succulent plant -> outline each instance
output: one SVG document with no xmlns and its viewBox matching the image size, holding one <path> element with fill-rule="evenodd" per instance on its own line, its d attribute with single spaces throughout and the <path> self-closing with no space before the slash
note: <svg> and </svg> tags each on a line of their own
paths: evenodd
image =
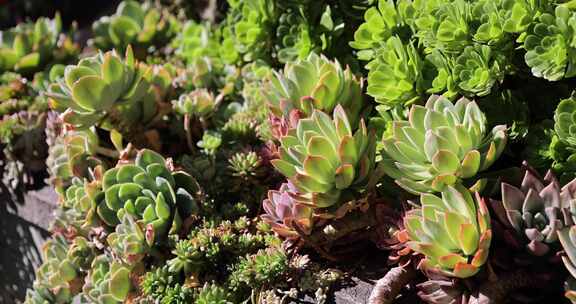
<svg viewBox="0 0 576 304">
<path fill-rule="evenodd" d="M 571 146 L 576 147 L 576 122 L 573 117 L 576 110 L 576 101 L 573 97 L 566 99 L 562 100 L 558 105 L 555 112 L 554 121 L 554 129 L 559 139 L 566 142 Z"/>
<path fill-rule="evenodd" d="M 226 26 L 223 30 L 223 48 L 225 52 L 230 54 L 223 54 L 224 60 L 229 63 L 239 60 L 248 62 L 258 59 L 268 60 L 270 56 L 271 50 L 268 46 L 272 37 L 274 21 L 276 18 L 276 10 L 274 2 L 269 2 L 262 0 L 254 1 L 240 1 L 232 2 L 230 7 L 231 11 L 227 14 Z"/>
<path fill-rule="evenodd" d="M 425 193 L 420 196 L 421 207 L 408 211 L 404 218 L 404 225 L 409 237 L 407 246 L 416 252 L 423 254 L 425 258 L 419 263 L 419 268 L 451 277 L 466 278 L 472 276 L 477 273 L 485 262 L 488 256 L 492 235 L 490 227 L 490 216 L 484 200 L 477 194 L 475 200 L 469 191 L 458 184 L 456 187 L 448 186 L 441 192 L 441 196 Z"/>
<path fill-rule="evenodd" d="M 424 62 L 413 43 L 404 44 L 398 36 L 391 36 L 385 43 L 380 52 L 365 66 L 369 71 L 367 92 L 370 96 L 374 97 L 377 102 L 390 107 L 413 103 L 426 90 L 422 73 Z"/>
<path fill-rule="evenodd" d="M 292 183 L 288 182 L 282 184 L 278 190 L 270 190 L 266 199 L 262 203 L 265 214 L 261 215 L 262 220 L 271 225 L 272 230 L 282 237 L 289 238 L 294 238 L 299 236 L 299 230 L 309 234 L 312 228 L 312 208 L 297 200 L 298 192 L 295 186 Z M 299 229 L 297 231 L 293 226 L 298 225 Z"/>
<path fill-rule="evenodd" d="M 122 226 L 118 228 L 116 240 L 120 241 L 121 235 L 131 238 L 134 234 L 141 240 L 145 239 L 148 246 L 165 241 L 168 234 L 177 232 L 182 219 L 196 212 L 198 207 L 192 195 L 197 191 L 191 176 L 181 171 L 172 171 L 163 157 L 157 153 L 147 149 L 143 149 L 138 152 L 135 162 L 121 165 L 106 171 L 102 178 L 102 191 L 104 195 L 95 195 L 95 199 L 98 205 L 98 214 L 107 225 L 115 226 L 121 222 Z"/>
<path fill-rule="evenodd" d="M 564 254 L 562 256 L 562 260 L 566 268 L 572 277 L 568 279 L 568 281 L 566 285 L 567 289 L 565 295 L 572 303 L 576 303 L 576 294 L 574 286 L 574 278 L 576 278 L 576 226 L 572 225 L 573 226 L 568 227 L 558 230 L 558 238 L 564 250 Z"/>
<path fill-rule="evenodd" d="M 351 47 L 359 50 L 357 55 L 360 60 L 370 60 L 374 58 L 376 49 L 380 48 L 382 44 L 395 34 L 399 33 L 404 25 L 403 14 L 399 10 L 407 7 L 407 1 L 398 1 L 397 4 L 393 1 L 389 0 L 378 0 L 378 5 L 368 8 L 364 14 L 364 22 L 357 29 L 354 34 L 354 41 L 350 42 Z"/>
<path fill-rule="evenodd" d="M 196 116 L 194 117 L 205 118 L 214 112 L 215 108 L 215 98 L 212 93 L 205 89 L 197 89 L 187 94 L 181 95 L 178 100 L 173 102 L 174 109 L 179 113 L 183 115 Z"/>
<path fill-rule="evenodd" d="M 134 287 L 130 278 L 131 270 L 119 263 L 113 262 L 111 258 L 105 255 L 98 255 L 91 264 L 91 269 L 86 278 L 83 288 L 82 287 L 84 300 L 94 303 L 103 304 L 116 304 L 123 303 L 127 298 L 130 292 Z"/>
<path fill-rule="evenodd" d="M 525 239 L 526 249 L 536 256 L 542 256 L 552 252 L 558 240 L 558 231 L 575 223 L 572 214 L 576 207 L 573 202 L 576 192 L 576 180 L 569 183 L 562 188 L 553 173 L 549 171 L 543 179 L 530 167 L 525 162 L 524 167 L 525 172 L 520 188 L 507 183 L 501 183 L 502 203 L 502 208 L 494 208 L 495 214 L 502 222 L 507 223 L 520 235 Z M 500 204 L 495 201 L 491 204 Z"/>
<path fill-rule="evenodd" d="M 212 283 L 212 284 L 205 283 L 205 285 L 201 288 L 196 297 L 196 302 L 194 303 L 201 304 L 231 304 L 231 294 L 224 288 L 219 286 Z"/>
<path fill-rule="evenodd" d="M 209 57 L 217 65 L 221 64 L 219 52 L 221 49 L 221 30 L 207 23 L 201 24 L 189 20 L 183 27 L 182 31 L 178 39 L 178 48 L 176 54 L 185 59 L 188 64 L 192 64 L 199 59 Z"/>
<path fill-rule="evenodd" d="M 40 69 L 52 59 L 54 50 L 57 46 L 58 41 L 62 26 L 59 14 L 55 15 L 54 19 L 42 18 L 37 19 L 35 23 L 22 23 L 13 28 L 0 32 L 0 71 L 14 70 L 18 72 L 22 72 L 27 73 L 36 71 Z"/>
<path fill-rule="evenodd" d="M 168 43 L 179 31 L 179 25 L 175 17 L 170 14 L 167 10 L 162 10 L 152 7 L 147 3 L 141 4 L 136 1 L 130 0 L 124 0 L 118 6 L 114 15 L 102 17 L 93 24 L 94 37 L 92 41 L 93 45 L 102 50 L 109 50 L 115 48 L 119 50 L 125 50 L 128 45 L 144 49 L 150 46 L 160 47 Z"/>
<path fill-rule="evenodd" d="M 34 289 L 39 291 L 42 290 L 51 293 L 50 298 L 54 301 L 51 303 L 69 303 L 72 299 L 80 290 L 82 284 L 80 264 L 74 263 L 79 261 L 67 257 L 69 246 L 65 239 L 61 235 L 49 240 L 44 244 L 43 251 L 43 256 L 44 262 L 37 271 L 36 281 L 34 283 Z M 36 295 L 33 291 L 29 291 L 26 303 L 41 303 L 41 293 Z"/>
<path fill-rule="evenodd" d="M 285 65 L 283 73 L 276 72 L 270 81 L 271 89 L 265 93 L 271 112 L 278 117 L 289 114 L 291 110 L 296 109 L 302 112 L 306 116 L 310 116 L 315 109 L 331 114 L 336 106 L 340 105 L 345 109 L 351 124 L 356 124 L 359 119 L 360 113 L 364 106 L 362 94 L 362 81 L 353 74 L 348 66 L 344 71 L 338 61 L 331 61 L 322 55 L 312 53 L 306 59 L 288 63 Z"/>
<path fill-rule="evenodd" d="M 524 42 L 524 47 L 526 50 L 525 59 L 526 63 L 531 69 L 533 75 L 553 81 L 571 77 L 576 75 L 576 70 L 574 61 L 574 54 L 575 50 L 573 44 L 574 21 L 576 20 L 576 13 L 566 6 L 562 5 L 557 5 L 553 14 L 545 13 L 539 16 L 537 21 L 528 29 L 528 33 Z"/>
<path fill-rule="evenodd" d="M 82 59 L 77 65 L 66 66 L 64 78 L 50 85 L 46 94 L 49 98 L 51 107 L 56 110 L 63 113 L 64 122 L 78 128 L 85 128 L 96 125 L 106 128 L 122 127 L 121 129 L 145 125 L 153 119 L 158 111 L 156 95 L 165 91 L 170 84 L 171 80 L 170 75 L 164 70 L 147 66 L 134 60 L 132 49 L 128 47 L 124 60 L 114 51 Z"/>
<path fill-rule="evenodd" d="M 501 154 L 506 144 L 506 129 L 504 125 L 495 126 L 489 134 L 486 129 L 486 118 L 475 102 L 462 97 L 454 104 L 444 97 L 434 95 L 429 98 L 425 106 L 415 105 L 411 107 L 408 121 L 394 121 L 392 128 L 383 140 L 382 160 L 381 164 L 386 174 L 395 179 L 397 184 L 412 193 L 431 192 L 440 192 L 445 186 L 460 183 L 462 179 L 472 178 L 480 171 L 487 169 Z"/>
<path fill-rule="evenodd" d="M 362 119 L 359 124 L 359 128 L 354 132 L 344 109 L 340 104 L 334 108 L 333 119 L 326 113 L 315 110 L 309 118 L 301 119 L 295 129 L 290 129 L 287 135 L 281 138 L 280 159 L 272 160 L 272 164 L 276 169 L 290 180 L 300 192 L 309 195 L 310 203 L 313 207 L 320 208 L 328 207 L 338 204 L 338 200 L 342 191 L 367 181 L 374 164 L 374 156 L 375 143 L 369 134 Z"/>
<path fill-rule="evenodd" d="M 454 72 L 458 85 L 463 92 L 479 96 L 483 96 L 489 94 L 494 84 L 503 80 L 504 72 L 499 59 L 495 57 L 490 47 L 483 45 L 467 46 L 461 55 L 456 59 L 456 63 L 454 67 Z"/>
</svg>

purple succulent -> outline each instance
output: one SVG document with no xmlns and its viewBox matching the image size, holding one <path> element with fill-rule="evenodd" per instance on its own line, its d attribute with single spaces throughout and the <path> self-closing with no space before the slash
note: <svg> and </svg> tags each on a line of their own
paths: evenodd
<svg viewBox="0 0 576 304">
<path fill-rule="evenodd" d="M 501 222 L 508 224 L 519 234 L 525 236 L 528 251 L 537 256 L 547 255 L 550 251 L 550 246 L 558 241 L 557 231 L 563 228 L 574 224 L 574 219 L 572 215 L 576 210 L 576 179 L 561 188 L 558 181 L 552 172 L 548 171 L 543 180 L 535 170 L 524 163 L 525 174 L 519 188 L 504 182 L 501 184 L 502 202 L 492 201 L 496 215 Z"/>
<path fill-rule="evenodd" d="M 264 221 L 271 225 L 273 230 L 281 236 L 288 238 L 295 238 L 299 236 L 298 232 L 293 228 L 296 224 L 304 233 L 309 233 L 312 227 L 312 208 L 297 200 L 298 192 L 295 186 L 291 182 L 281 184 L 279 190 L 270 190 L 268 193 L 268 198 L 263 201 L 263 207 L 266 213 L 261 216 Z"/>
</svg>

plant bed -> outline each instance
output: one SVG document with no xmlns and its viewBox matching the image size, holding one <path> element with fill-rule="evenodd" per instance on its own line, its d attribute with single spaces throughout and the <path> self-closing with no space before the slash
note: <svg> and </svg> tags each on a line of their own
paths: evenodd
<svg viewBox="0 0 576 304">
<path fill-rule="evenodd" d="M 4 232 L 3 268 L 10 272 L 1 296 L 26 303 L 257 304 L 312 303 L 450 303 L 473 304 L 533 303 L 576 303 L 576 81 L 576 1 L 470 0 L 328 0 L 122 1 L 92 12 L 58 14 L 24 21 L 0 33 L 0 137 Z"/>
</svg>

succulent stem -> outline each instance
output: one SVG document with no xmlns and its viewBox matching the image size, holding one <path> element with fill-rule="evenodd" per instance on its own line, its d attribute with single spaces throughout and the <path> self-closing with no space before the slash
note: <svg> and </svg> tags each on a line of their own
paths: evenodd
<svg viewBox="0 0 576 304">
<path fill-rule="evenodd" d="M 195 152 L 197 150 L 196 149 L 193 142 L 192 137 L 190 126 L 190 116 L 189 114 L 185 114 L 184 117 L 184 127 L 186 134 L 187 145 L 191 152 Z"/>
<path fill-rule="evenodd" d="M 368 302 L 370 304 L 389 304 L 393 302 L 404 286 L 405 286 L 416 277 L 417 273 L 412 264 L 405 266 L 398 266 L 391 269 L 387 272 L 385 276 L 377 281 L 370 295 Z"/>
</svg>

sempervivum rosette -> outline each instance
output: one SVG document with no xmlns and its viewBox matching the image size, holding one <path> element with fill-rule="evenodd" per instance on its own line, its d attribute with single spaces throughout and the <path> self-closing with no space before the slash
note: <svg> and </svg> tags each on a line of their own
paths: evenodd
<svg viewBox="0 0 576 304">
<path fill-rule="evenodd" d="M 501 125 L 495 127 L 490 132 L 486 128 L 486 119 L 476 103 L 465 98 L 461 98 L 454 104 L 443 96 L 431 96 L 424 107 L 419 105 L 412 106 L 407 121 L 394 121 L 389 135 L 383 139 L 383 157 L 382 164 L 385 171 L 388 175 L 395 179 L 397 184 L 412 193 L 433 192 L 440 192 L 448 185 L 459 183 L 463 179 L 472 178 L 480 171 L 487 169 L 501 155 L 507 140 L 505 126 Z"/>
</svg>

